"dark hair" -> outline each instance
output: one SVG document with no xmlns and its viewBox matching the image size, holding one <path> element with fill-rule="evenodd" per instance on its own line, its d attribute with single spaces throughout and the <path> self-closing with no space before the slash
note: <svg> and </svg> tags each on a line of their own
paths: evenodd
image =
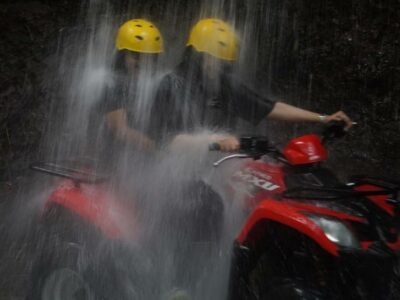
<svg viewBox="0 0 400 300">
<path fill-rule="evenodd" d="M 125 58 L 127 50 L 119 50 L 121 51 L 117 51 L 114 57 L 113 64 L 112 66 L 115 73 L 122 74 L 126 74 L 127 72 L 126 64 L 125 62 Z"/>
<path fill-rule="evenodd" d="M 155 57 L 153 58 L 157 58 L 157 54 L 145 54 L 124 49 L 123 50 L 117 51 L 114 58 L 113 63 L 113 68 L 114 72 L 119 74 L 121 75 L 125 75 L 129 72 L 128 71 L 126 64 L 126 57 L 127 55 L 134 56 L 139 60 L 141 55 L 149 55 Z"/>
<path fill-rule="evenodd" d="M 192 46 L 187 46 L 184 51 L 182 60 L 177 67 L 178 72 L 183 74 L 192 73 L 193 77 L 194 78 L 199 79 L 202 77 L 203 73 L 203 69 L 202 67 L 204 58 L 204 54 L 201 53 L 195 50 Z"/>
<path fill-rule="evenodd" d="M 178 72 L 182 74 L 186 74 L 191 73 L 191 74 L 195 80 L 201 80 L 204 71 L 203 69 L 204 53 L 195 50 L 192 46 L 187 46 L 183 54 L 183 58 L 181 62 L 177 67 Z M 232 63 L 226 63 L 222 61 L 221 75 L 225 75 L 232 72 Z"/>
</svg>

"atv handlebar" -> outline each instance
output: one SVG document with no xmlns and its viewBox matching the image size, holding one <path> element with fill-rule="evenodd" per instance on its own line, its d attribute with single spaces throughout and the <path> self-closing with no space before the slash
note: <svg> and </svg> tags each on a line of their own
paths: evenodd
<svg viewBox="0 0 400 300">
<path fill-rule="evenodd" d="M 239 153 L 232 154 L 225 157 L 217 161 L 213 165 L 216 167 L 225 161 L 230 159 L 237 158 L 249 158 L 258 159 L 262 156 L 266 154 L 274 155 L 278 158 L 283 158 L 283 157 L 279 150 L 275 147 L 270 145 L 269 141 L 266 137 L 258 136 L 245 136 L 240 138 L 240 148 Z M 221 148 L 218 143 L 213 143 L 209 145 L 209 151 L 219 151 Z"/>
<path fill-rule="evenodd" d="M 267 138 L 266 137 L 258 136 L 244 136 L 239 139 L 240 144 L 240 148 L 239 152 L 242 153 L 254 154 L 255 153 L 259 154 L 261 153 L 265 153 L 272 149 Z M 220 145 L 217 143 L 213 143 L 209 144 L 209 151 L 220 151 L 221 149 Z"/>
<path fill-rule="evenodd" d="M 258 159 L 262 156 L 268 154 L 274 157 L 279 160 L 286 162 L 286 160 L 280 151 L 274 146 L 269 143 L 267 137 L 259 136 L 244 136 L 240 138 L 240 150 L 235 154 L 227 156 L 213 164 L 216 166 L 229 159 L 236 158 L 249 158 Z M 331 140 L 343 137 L 347 134 L 346 123 L 342 121 L 331 121 L 324 125 L 323 129 L 320 132 L 321 140 L 323 144 Z M 209 144 L 209 151 L 217 151 L 221 150 L 220 144 L 216 143 Z"/>
<path fill-rule="evenodd" d="M 258 153 L 267 153 L 274 149 L 270 144 L 267 137 L 261 136 L 241 136 L 239 142 L 240 140 L 240 153 L 247 153 L 251 154 Z M 343 137 L 347 134 L 346 125 L 345 121 L 330 121 L 329 123 L 325 124 L 323 128 L 320 132 L 320 134 L 323 143 L 327 142 L 327 141 Z M 214 142 L 214 143 L 209 144 L 209 151 L 219 151 L 221 148 L 218 143 Z"/>
</svg>

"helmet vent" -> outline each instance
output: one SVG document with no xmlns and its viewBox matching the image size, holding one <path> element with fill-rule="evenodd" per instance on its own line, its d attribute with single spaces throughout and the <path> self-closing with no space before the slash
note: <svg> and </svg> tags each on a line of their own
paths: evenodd
<svg viewBox="0 0 400 300">
<path fill-rule="evenodd" d="M 138 27 L 144 27 L 142 25 L 138 24 L 134 26 Z"/>
<path fill-rule="evenodd" d="M 227 47 L 227 44 L 222 41 L 218 41 L 219 44 L 224 47 Z"/>
<path fill-rule="evenodd" d="M 148 26 L 151 28 L 154 28 L 154 26 L 152 25 Z"/>
<path fill-rule="evenodd" d="M 222 28 L 218 28 L 218 31 L 223 32 L 225 32 L 225 29 Z"/>
<path fill-rule="evenodd" d="M 160 39 L 159 35 L 158 37 L 155 38 L 156 41 L 159 41 Z"/>
<path fill-rule="evenodd" d="M 143 37 L 138 35 L 134 36 L 139 40 L 143 40 Z"/>
</svg>

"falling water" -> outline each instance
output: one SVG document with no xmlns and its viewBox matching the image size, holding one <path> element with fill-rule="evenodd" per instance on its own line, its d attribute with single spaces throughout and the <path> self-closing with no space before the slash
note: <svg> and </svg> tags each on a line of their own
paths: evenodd
<svg viewBox="0 0 400 300">
<path fill-rule="evenodd" d="M 287 28 L 296 24 L 288 17 L 284 1 L 245 1 L 223 0 L 191 1 L 121 1 L 91 0 L 83 3 L 78 24 L 73 28 L 66 28 L 60 31 L 57 51 L 52 60 L 51 76 L 46 81 L 53 101 L 50 119 L 43 144 L 43 159 L 61 165 L 79 160 L 94 161 L 96 173 L 106 172 L 110 180 L 109 190 L 101 196 L 112 198 L 123 193 L 123 203 L 136 209 L 129 217 L 137 226 L 139 240 L 125 238 L 129 255 L 122 258 L 112 246 L 103 246 L 109 241 L 102 241 L 99 248 L 88 256 L 100 257 L 103 251 L 110 251 L 110 259 L 120 264 L 122 275 L 115 277 L 121 280 L 117 288 L 122 286 L 127 295 L 144 299 L 164 299 L 169 292 L 175 288 L 188 289 L 193 299 L 226 299 L 231 245 L 243 220 L 240 199 L 229 199 L 221 188 L 226 184 L 227 174 L 237 167 L 238 163 L 231 164 L 224 169 L 212 169 L 212 163 L 219 155 L 208 153 L 207 136 L 213 133 L 206 128 L 198 133 L 197 142 L 184 150 L 171 148 L 159 157 L 144 155 L 122 144 L 116 155 L 105 157 L 103 150 L 109 146 L 103 135 L 105 128 L 104 117 L 97 112 L 107 90 L 115 84 L 113 69 L 116 52 L 114 42 L 117 28 L 126 20 L 134 18 L 145 18 L 154 22 L 160 28 L 165 41 L 165 51 L 156 62 L 141 61 L 141 70 L 130 83 L 132 103 L 130 108 L 133 112 L 137 128 L 146 131 L 150 125 L 151 107 L 160 79 L 180 62 L 190 29 L 200 18 L 217 17 L 225 20 L 236 28 L 241 40 L 240 58 L 234 68 L 235 76 L 268 94 L 273 86 L 273 75 L 282 65 L 280 51 L 295 51 L 295 46 L 287 44 Z M 181 209 L 194 209 L 187 202 L 188 195 L 178 189 L 171 198 L 171 186 L 182 186 L 191 180 L 205 180 L 223 198 L 222 234 L 217 246 L 199 245 L 197 250 L 188 245 L 187 235 L 178 233 L 164 216 L 169 206 L 175 205 Z M 33 198 L 43 206 L 50 191 L 58 185 L 51 182 Z M 259 129 L 249 124 L 243 124 L 238 132 L 260 133 Z M 36 243 L 34 258 L 49 245 Z M 107 296 L 117 299 L 123 293 L 119 291 L 112 292 L 110 284 Z M 107 271 L 99 260 L 94 268 L 99 273 Z M 140 253 L 140 262 L 136 265 L 130 261 L 135 253 Z M 189 279 L 186 286 L 175 279 L 186 275 Z M 81 187 L 88 193 L 94 193 L 93 187 Z M 131 281 L 127 279 L 134 275 L 142 278 Z M 260 74 L 260 69 L 269 71 Z M 183 270 L 181 264 L 186 264 Z"/>
</svg>

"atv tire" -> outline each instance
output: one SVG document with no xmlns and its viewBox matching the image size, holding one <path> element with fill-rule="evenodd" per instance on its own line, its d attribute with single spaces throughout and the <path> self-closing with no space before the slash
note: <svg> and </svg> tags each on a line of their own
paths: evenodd
<svg viewBox="0 0 400 300">
<path fill-rule="evenodd" d="M 31 277 L 27 300 L 111 300 L 116 299 L 121 300 L 154 299 L 158 291 L 153 287 L 149 287 L 149 278 L 155 278 L 151 271 L 147 257 L 140 252 L 130 248 L 120 241 L 107 240 L 98 229 L 75 214 L 61 207 L 54 206 L 47 213 L 38 229 L 39 234 L 35 242 L 36 248 L 36 255 L 31 273 Z M 149 290 L 151 295 L 147 296 Z"/>
<path fill-rule="evenodd" d="M 35 264 L 33 268 L 31 287 L 27 300 L 93 300 L 100 299 L 96 297 L 95 289 L 89 279 L 92 278 L 89 268 L 83 263 L 81 263 L 83 253 L 77 244 L 68 244 L 65 249 L 56 255 L 47 257 L 42 256 Z"/>
<path fill-rule="evenodd" d="M 249 295 L 248 300 L 319 300 L 327 300 L 331 299 L 327 294 L 320 290 L 308 280 L 299 278 L 295 278 L 290 275 L 285 268 L 285 263 L 281 263 L 283 258 L 277 257 L 266 252 L 259 258 L 255 268 L 251 271 L 250 278 Z"/>
</svg>

